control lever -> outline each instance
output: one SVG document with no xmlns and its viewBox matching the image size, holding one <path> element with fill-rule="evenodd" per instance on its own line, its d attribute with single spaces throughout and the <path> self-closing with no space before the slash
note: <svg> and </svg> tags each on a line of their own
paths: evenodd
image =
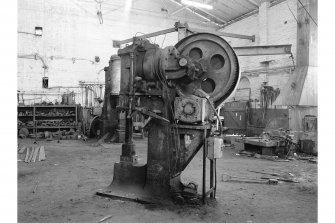
<svg viewBox="0 0 335 223">
<path fill-rule="evenodd" d="M 135 112 L 133 112 L 132 117 L 136 111 L 137 111 L 152 118 L 155 118 L 169 123 L 171 122 L 167 119 L 158 115 L 154 112 L 142 107 L 136 107 L 134 108 Z"/>
</svg>

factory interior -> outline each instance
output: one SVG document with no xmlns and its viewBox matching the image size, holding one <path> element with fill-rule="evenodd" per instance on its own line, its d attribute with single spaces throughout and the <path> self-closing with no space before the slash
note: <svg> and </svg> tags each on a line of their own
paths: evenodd
<svg viewBox="0 0 335 223">
<path fill-rule="evenodd" d="M 319 196 L 318 149 L 321 145 L 321 155 L 334 157 L 320 140 L 318 108 L 318 81 L 318 14 L 318 0 L 57 0 L 17 0 L 17 19 L 13 41 L 17 43 L 14 64 L 17 74 L 12 101 L 14 120 L 7 125 L 12 126 L 14 173 L 15 183 L 11 186 L 18 199 L 10 198 L 16 207 L 11 219 L 3 222 L 37 223 L 54 222 L 100 223 L 163 222 L 200 222 L 253 223 L 318 222 L 320 215 Z M 326 172 L 326 184 L 334 181 L 331 175 Z M 332 101 L 328 96 L 326 104 Z"/>
</svg>

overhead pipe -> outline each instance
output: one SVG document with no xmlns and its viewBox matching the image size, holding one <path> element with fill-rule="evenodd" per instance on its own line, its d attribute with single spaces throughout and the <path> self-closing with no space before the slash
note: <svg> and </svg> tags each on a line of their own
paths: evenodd
<svg viewBox="0 0 335 223">
<path fill-rule="evenodd" d="M 41 56 L 37 53 L 33 54 L 23 55 L 18 55 L 18 58 L 33 59 L 37 60 L 37 59 L 41 60 L 41 61 L 43 65 L 43 69 L 46 70 L 48 69 L 48 67 L 44 60 L 42 56 Z M 33 57 L 33 58 L 30 57 L 34 56 Z"/>
</svg>

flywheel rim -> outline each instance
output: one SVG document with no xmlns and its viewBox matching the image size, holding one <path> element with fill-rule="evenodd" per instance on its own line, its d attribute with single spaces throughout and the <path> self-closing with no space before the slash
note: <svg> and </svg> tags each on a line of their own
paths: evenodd
<svg viewBox="0 0 335 223">
<path fill-rule="evenodd" d="M 202 79 L 193 81 L 189 84 L 185 85 L 178 83 L 177 84 L 185 95 L 191 92 L 196 88 L 200 88 L 204 90 L 209 94 L 211 99 L 214 101 L 215 107 L 219 106 L 220 104 L 232 94 L 238 83 L 240 75 L 238 59 L 232 47 L 222 38 L 216 35 L 209 33 L 196 33 L 185 38 L 178 42 L 175 46 L 180 53 L 180 55 L 188 56 L 202 64 L 206 68 L 206 73 Z"/>
</svg>

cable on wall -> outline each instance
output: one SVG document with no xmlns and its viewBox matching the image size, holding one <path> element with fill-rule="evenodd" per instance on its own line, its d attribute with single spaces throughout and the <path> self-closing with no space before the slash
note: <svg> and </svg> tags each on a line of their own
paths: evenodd
<svg viewBox="0 0 335 223">
<path fill-rule="evenodd" d="M 298 21 L 296 17 L 292 11 L 289 5 L 287 0 L 286 1 L 286 3 L 289 10 L 297 23 L 298 23 Z"/>
<path fill-rule="evenodd" d="M 306 12 L 311 19 L 315 24 L 317 26 L 318 26 L 316 22 L 312 16 L 310 14 L 303 4 L 302 4 L 300 0 L 298 0 L 298 1 Z"/>
</svg>

